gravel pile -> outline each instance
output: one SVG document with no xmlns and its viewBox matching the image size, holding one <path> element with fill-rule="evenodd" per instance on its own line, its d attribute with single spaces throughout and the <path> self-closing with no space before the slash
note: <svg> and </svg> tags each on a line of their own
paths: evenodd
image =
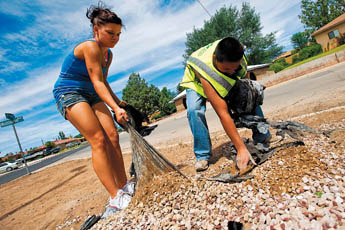
<svg viewBox="0 0 345 230">
<path fill-rule="evenodd" d="M 217 167 L 212 167 L 203 174 L 195 175 L 187 175 L 191 180 L 189 181 L 173 173 L 157 178 L 137 192 L 131 203 L 130 207 L 106 219 L 100 220 L 92 229 L 202 229 L 228 229 L 228 221 L 234 221 L 243 223 L 245 229 L 345 229 L 345 157 L 344 153 L 345 119 L 339 122 L 319 127 L 324 130 L 336 129 L 329 137 L 319 134 L 305 134 L 303 138 L 305 146 L 292 147 L 278 149 L 269 161 L 254 169 L 251 173 L 256 177 L 243 183 L 229 184 L 203 180 L 202 178 L 212 176 L 227 168 L 233 168 L 234 162 L 226 158 L 218 159 L 223 163 L 217 163 Z M 187 163 L 192 165 L 193 159 L 188 159 Z"/>
</svg>

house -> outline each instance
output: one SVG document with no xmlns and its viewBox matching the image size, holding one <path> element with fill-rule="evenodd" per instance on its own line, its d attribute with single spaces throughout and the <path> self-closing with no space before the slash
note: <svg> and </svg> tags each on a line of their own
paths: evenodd
<svg viewBox="0 0 345 230">
<path fill-rule="evenodd" d="M 67 144 L 74 142 L 80 143 L 86 140 L 85 138 L 67 138 L 69 139 L 65 139 L 54 141 L 54 143 L 55 145 L 60 147 L 62 150 L 65 149 Z"/>
<path fill-rule="evenodd" d="M 284 58 L 287 63 L 292 64 L 293 60 L 293 58 L 292 51 L 289 51 L 285 52 L 273 60 L 273 62 L 274 62 L 280 59 Z"/>
<path fill-rule="evenodd" d="M 257 80 L 261 80 L 263 77 L 268 76 L 274 74 L 274 71 L 269 70 L 271 63 L 265 63 L 267 64 L 250 65 L 247 67 L 247 71 L 249 72 L 253 72 L 256 76 Z"/>
<path fill-rule="evenodd" d="M 170 101 L 168 102 L 171 103 L 175 103 L 175 105 L 177 112 L 184 110 L 187 108 L 186 103 L 186 90 L 184 90 L 181 92 L 174 98 Z"/>
<path fill-rule="evenodd" d="M 317 42 L 317 43 L 321 45 L 324 52 L 332 49 L 335 48 L 340 45 L 338 39 L 340 39 L 345 33 L 345 13 L 335 19 L 319 29 L 312 34 L 312 38 L 313 36 Z"/>
<path fill-rule="evenodd" d="M 269 70 L 269 65 L 270 67 L 271 63 L 265 63 L 267 64 L 252 65 L 248 66 L 247 69 L 248 72 L 252 72 L 256 75 L 257 79 L 257 80 L 261 80 L 264 76 L 266 76 L 274 74 L 274 72 Z M 177 112 L 184 110 L 187 108 L 186 103 L 186 90 L 185 90 L 180 93 L 174 98 L 168 103 L 175 103 L 176 108 Z"/>
</svg>

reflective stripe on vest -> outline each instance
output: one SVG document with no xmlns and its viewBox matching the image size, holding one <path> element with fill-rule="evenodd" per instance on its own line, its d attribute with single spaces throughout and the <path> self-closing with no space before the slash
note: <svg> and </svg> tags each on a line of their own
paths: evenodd
<svg viewBox="0 0 345 230">
<path fill-rule="evenodd" d="M 187 61 L 197 66 L 201 69 L 208 75 L 229 92 L 231 90 L 232 86 L 232 85 L 217 73 L 213 70 L 207 65 L 200 60 L 194 57 L 190 56 Z"/>
<path fill-rule="evenodd" d="M 180 84 L 181 87 L 189 88 L 193 90 L 205 98 L 207 98 L 202 85 L 200 81 L 195 72 L 199 73 L 201 77 L 208 81 L 222 98 L 226 97 L 238 79 L 244 78 L 247 72 L 247 60 L 244 54 L 240 64 L 241 68 L 235 71 L 235 73 L 230 76 L 224 74 L 218 71 L 212 62 L 215 49 L 221 40 L 218 40 L 203 47 L 192 53 L 190 57 L 187 60 L 187 64 L 182 81 Z"/>
</svg>

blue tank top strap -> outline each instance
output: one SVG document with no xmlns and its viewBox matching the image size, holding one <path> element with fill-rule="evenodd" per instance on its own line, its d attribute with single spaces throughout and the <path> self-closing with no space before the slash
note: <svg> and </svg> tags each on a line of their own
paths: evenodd
<svg viewBox="0 0 345 230">
<path fill-rule="evenodd" d="M 109 47 L 107 50 L 107 53 L 105 59 L 106 69 L 108 67 L 110 56 L 111 51 Z M 82 42 L 89 41 L 94 41 L 95 42 L 99 45 L 98 43 L 95 39 L 91 38 L 89 39 L 88 39 Z"/>
<path fill-rule="evenodd" d="M 74 54 L 74 48 L 65 58 L 63 63 L 61 69 L 58 79 L 55 84 L 53 90 L 56 101 L 62 94 L 72 90 L 77 90 L 81 89 L 89 91 L 88 92 L 96 94 L 96 92 L 91 81 L 86 65 L 85 60 L 77 58 Z M 106 74 L 109 66 L 109 62 L 112 54 L 110 49 L 108 47 L 107 52 L 108 60 L 106 60 L 106 67 L 102 67 L 102 71 L 104 76 Z M 93 39 L 89 39 L 82 42 L 91 41 L 97 42 Z M 78 43 L 80 44 L 83 42 Z"/>
<path fill-rule="evenodd" d="M 105 58 L 106 64 L 107 68 L 108 67 L 111 56 L 111 51 L 109 47 L 107 50 L 106 60 Z"/>
</svg>

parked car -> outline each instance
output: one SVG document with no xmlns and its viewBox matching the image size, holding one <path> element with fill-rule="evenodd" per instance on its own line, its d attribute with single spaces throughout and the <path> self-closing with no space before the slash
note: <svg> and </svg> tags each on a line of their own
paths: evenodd
<svg viewBox="0 0 345 230">
<path fill-rule="evenodd" d="M 3 162 L 1 163 L 0 164 L 0 170 L 1 174 L 3 172 L 8 172 L 18 168 L 18 165 L 14 162 Z"/>
<path fill-rule="evenodd" d="M 58 153 L 61 149 L 58 145 L 57 147 L 48 149 L 45 150 L 44 153 L 45 156 L 55 153 Z"/>
<path fill-rule="evenodd" d="M 69 148 L 80 145 L 80 143 L 78 142 L 70 142 L 72 143 L 68 143 L 66 146 L 66 148 Z"/>
<path fill-rule="evenodd" d="M 26 161 L 34 160 L 34 159 L 36 156 L 32 153 L 28 154 L 27 153 L 24 157 Z"/>
<path fill-rule="evenodd" d="M 15 163 L 16 163 L 18 167 L 22 165 L 23 163 L 24 165 L 24 162 L 23 158 L 20 158 L 16 160 Z"/>
<path fill-rule="evenodd" d="M 38 152 L 29 154 L 27 154 L 24 156 L 26 161 L 37 160 L 35 159 L 42 158 L 44 156 L 44 152 L 42 151 Z"/>
</svg>

